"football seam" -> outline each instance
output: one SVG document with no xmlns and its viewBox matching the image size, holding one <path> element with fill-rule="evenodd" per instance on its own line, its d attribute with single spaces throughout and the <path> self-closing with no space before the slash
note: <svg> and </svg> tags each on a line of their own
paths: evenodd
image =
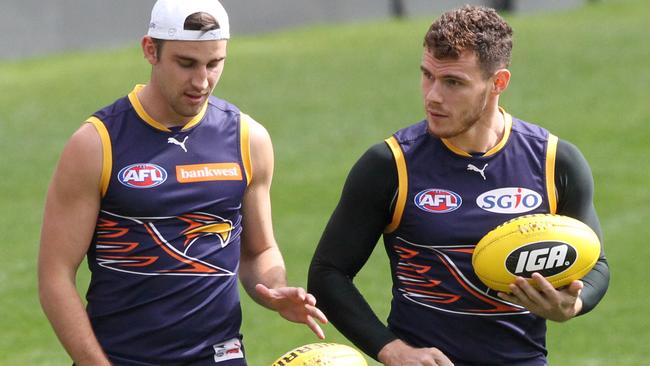
<svg viewBox="0 0 650 366">
<path fill-rule="evenodd" d="M 515 234 L 519 232 L 519 230 L 513 230 L 501 236 L 493 238 L 489 241 L 483 244 L 482 248 L 474 253 L 476 256 L 489 246 L 493 244 L 497 240 L 508 237 L 509 236 Z M 579 229 L 579 230 L 588 234 L 592 234 L 593 230 L 587 226 L 587 228 L 579 226 L 568 225 L 562 224 L 555 225 L 564 228 Z M 496 231 L 496 229 L 493 229 L 484 236 L 488 237 L 491 233 Z M 596 236 L 600 244 L 600 239 Z M 475 249 L 478 245 L 478 242 Z M 585 225 L 587 224 L 582 224 Z"/>
<path fill-rule="evenodd" d="M 564 229 L 568 228 L 572 230 L 578 230 L 583 233 L 591 235 L 595 234 L 589 226 L 578 220 L 568 217 L 569 218 L 577 222 L 573 225 L 566 224 L 561 222 L 552 224 L 555 226 Z M 496 241 L 506 238 L 514 234 L 516 234 L 521 231 L 517 230 L 512 230 L 498 237 L 492 238 L 487 242 L 483 243 L 482 247 L 474 253 L 472 260 L 472 264 L 474 267 L 475 259 L 476 257 Z M 575 273 L 580 273 L 589 268 L 593 267 L 598 260 L 600 254 L 594 258 L 596 260 L 591 261 L 584 266 L 572 272 Z M 492 279 L 484 275 L 479 275 L 477 271 L 476 273 L 479 277 L 497 285 L 509 285 L 510 283 Z M 488 237 L 492 232 L 496 232 L 498 228 L 504 226 L 510 222 L 516 220 L 516 218 L 505 222 L 489 232 L 484 236 Z M 566 274 L 558 278 L 556 278 L 550 283 L 556 282 L 560 282 L 570 277 L 570 276 Z M 596 237 L 600 253 L 600 239 L 596 233 Z M 554 216 L 550 214 L 541 214 L 545 216 Z M 527 216 L 536 216 L 534 215 L 524 215 Z"/>
<path fill-rule="evenodd" d="M 514 230 L 509 232 L 502 236 L 493 238 L 489 241 L 483 244 L 483 246 L 478 250 L 476 250 L 477 245 L 478 247 L 478 242 L 475 247 L 475 252 L 473 253 L 472 264 L 474 264 L 474 258 L 475 258 L 482 252 L 486 249 L 496 241 L 500 239 L 505 238 L 509 236 L 518 232 L 518 230 Z M 491 231 L 490 233 L 486 234 L 486 236 L 490 235 Z"/>
</svg>

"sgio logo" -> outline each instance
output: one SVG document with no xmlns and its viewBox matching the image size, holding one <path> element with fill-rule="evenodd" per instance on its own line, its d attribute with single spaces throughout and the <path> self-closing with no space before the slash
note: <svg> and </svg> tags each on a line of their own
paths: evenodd
<svg viewBox="0 0 650 366">
<path fill-rule="evenodd" d="M 526 188 L 516 187 L 510 187 L 491 190 L 480 195 L 476 200 L 477 205 L 482 209 L 491 212 L 505 214 L 513 214 L 529 212 L 539 207 L 542 203 L 542 199 L 541 195 L 534 191 Z"/>
<path fill-rule="evenodd" d="M 570 268 L 575 262 L 577 257 L 577 253 L 574 247 L 564 242 L 548 241 L 543 241 L 525 245 L 512 252 L 506 259 L 506 267 L 509 272 L 516 276 L 521 276 L 529 279 L 535 271 L 546 277 L 558 274 Z"/>
<path fill-rule="evenodd" d="M 124 186 L 135 188 L 149 188 L 157 186 L 166 181 L 167 177 L 167 172 L 161 167 L 155 164 L 147 163 L 139 163 L 130 165 L 121 169 L 118 174 L 118 179 Z"/>
<path fill-rule="evenodd" d="M 417 207 L 427 212 L 436 213 L 445 213 L 453 211 L 459 208 L 463 202 L 460 195 L 452 191 L 441 189 L 427 189 L 420 192 L 415 196 L 414 201 Z"/>
</svg>

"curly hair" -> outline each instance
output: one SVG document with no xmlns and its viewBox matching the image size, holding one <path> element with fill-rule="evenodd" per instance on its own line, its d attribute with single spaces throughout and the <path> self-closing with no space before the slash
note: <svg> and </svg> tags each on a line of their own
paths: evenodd
<svg viewBox="0 0 650 366">
<path fill-rule="evenodd" d="M 482 71 L 487 78 L 500 68 L 508 67 L 511 59 L 512 41 L 512 28 L 493 9 L 480 6 L 466 5 L 464 7 L 444 13 L 435 21 L 431 25 L 424 37 L 424 46 L 438 59 L 450 58 L 455 59 L 459 57 L 462 51 L 467 50 L 474 51 L 478 57 L 479 63 Z"/>
</svg>

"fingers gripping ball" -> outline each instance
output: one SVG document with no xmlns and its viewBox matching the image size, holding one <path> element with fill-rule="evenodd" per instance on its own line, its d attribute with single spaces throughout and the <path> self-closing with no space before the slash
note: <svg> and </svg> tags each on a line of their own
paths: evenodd
<svg viewBox="0 0 650 366">
<path fill-rule="evenodd" d="M 486 234 L 475 247 L 472 258 L 472 264 L 475 272 L 481 281 L 489 287 L 497 291 L 510 292 L 508 285 L 514 282 L 517 276 L 529 279 L 530 284 L 536 285 L 530 278 L 535 271 L 544 276 L 555 288 L 563 287 L 584 276 L 595 264 L 600 254 L 600 242 L 597 235 L 590 227 L 578 220 L 563 215 L 537 214 L 523 216 L 507 221 Z"/>
<path fill-rule="evenodd" d="M 282 356 L 275 361 L 271 366 L 367 366 L 365 359 L 356 349 L 342 344 L 326 343 L 314 343 L 295 348 Z"/>
</svg>

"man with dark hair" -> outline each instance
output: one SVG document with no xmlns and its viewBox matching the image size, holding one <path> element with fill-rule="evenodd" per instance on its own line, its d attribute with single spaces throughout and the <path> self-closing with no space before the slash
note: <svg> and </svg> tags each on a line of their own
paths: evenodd
<svg viewBox="0 0 650 366">
<path fill-rule="evenodd" d="M 511 75 L 509 69 L 512 45 L 512 28 L 492 9 L 476 6 L 466 6 L 444 14 L 432 24 L 425 36 L 421 65 L 421 87 L 426 118 L 418 123 L 400 130 L 384 142 L 371 147 L 359 160 L 348 175 L 339 203 L 331 217 L 314 255 L 309 274 L 309 290 L 317 297 L 320 307 L 339 330 L 364 352 L 386 365 L 483 365 L 546 366 L 545 320 L 562 322 L 592 310 L 606 293 L 609 280 L 609 268 L 603 250 L 595 267 L 581 280 L 557 290 L 540 274 L 532 274 L 539 291 L 521 276 L 510 287 L 511 293 L 498 293 L 486 287 L 473 272 L 471 261 L 473 248 L 486 233 L 503 222 L 524 214 L 546 213 L 566 215 L 585 222 L 602 238 L 599 221 L 593 204 L 593 179 L 587 162 L 575 146 L 556 137 L 541 127 L 515 118 L 499 107 L 499 97 L 507 88 Z M 382 233 L 393 281 L 391 310 L 386 327 L 379 320 L 352 281 L 369 257 Z M 527 197 L 525 206 L 515 199 L 518 195 Z"/>
<path fill-rule="evenodd" d="M 62 344 L 77 365 L 129 365 L 246 366 L 240 331 L 242 319 L 237 278 L 253 299 L 289 320 L 306 324 L 322 339 L 323 333 L 316 321 L 326 322 L 325 316 L 315 306 L 315 299 L 302 288 L 287 287 L 284 262 L 273 235 L 269 194 L 273 169 L 273 152 L 270 138 L 265 128 L 232 104 L 211 95 L 224 69 L 229 28 L 228 16 L 218 0 L 158 0 L 153 8 L 148 32 L 141 42 L 145 58 L 152 66 L 150 80 L 113 104 L 98 111 L 83 124 L 66 145 L 48 190 L 39 257 L 39 291 L 43 308 Z M 85 310 L 76 289 L 75 274 L 85 255 L 92 275 Z"/>
</svg>

